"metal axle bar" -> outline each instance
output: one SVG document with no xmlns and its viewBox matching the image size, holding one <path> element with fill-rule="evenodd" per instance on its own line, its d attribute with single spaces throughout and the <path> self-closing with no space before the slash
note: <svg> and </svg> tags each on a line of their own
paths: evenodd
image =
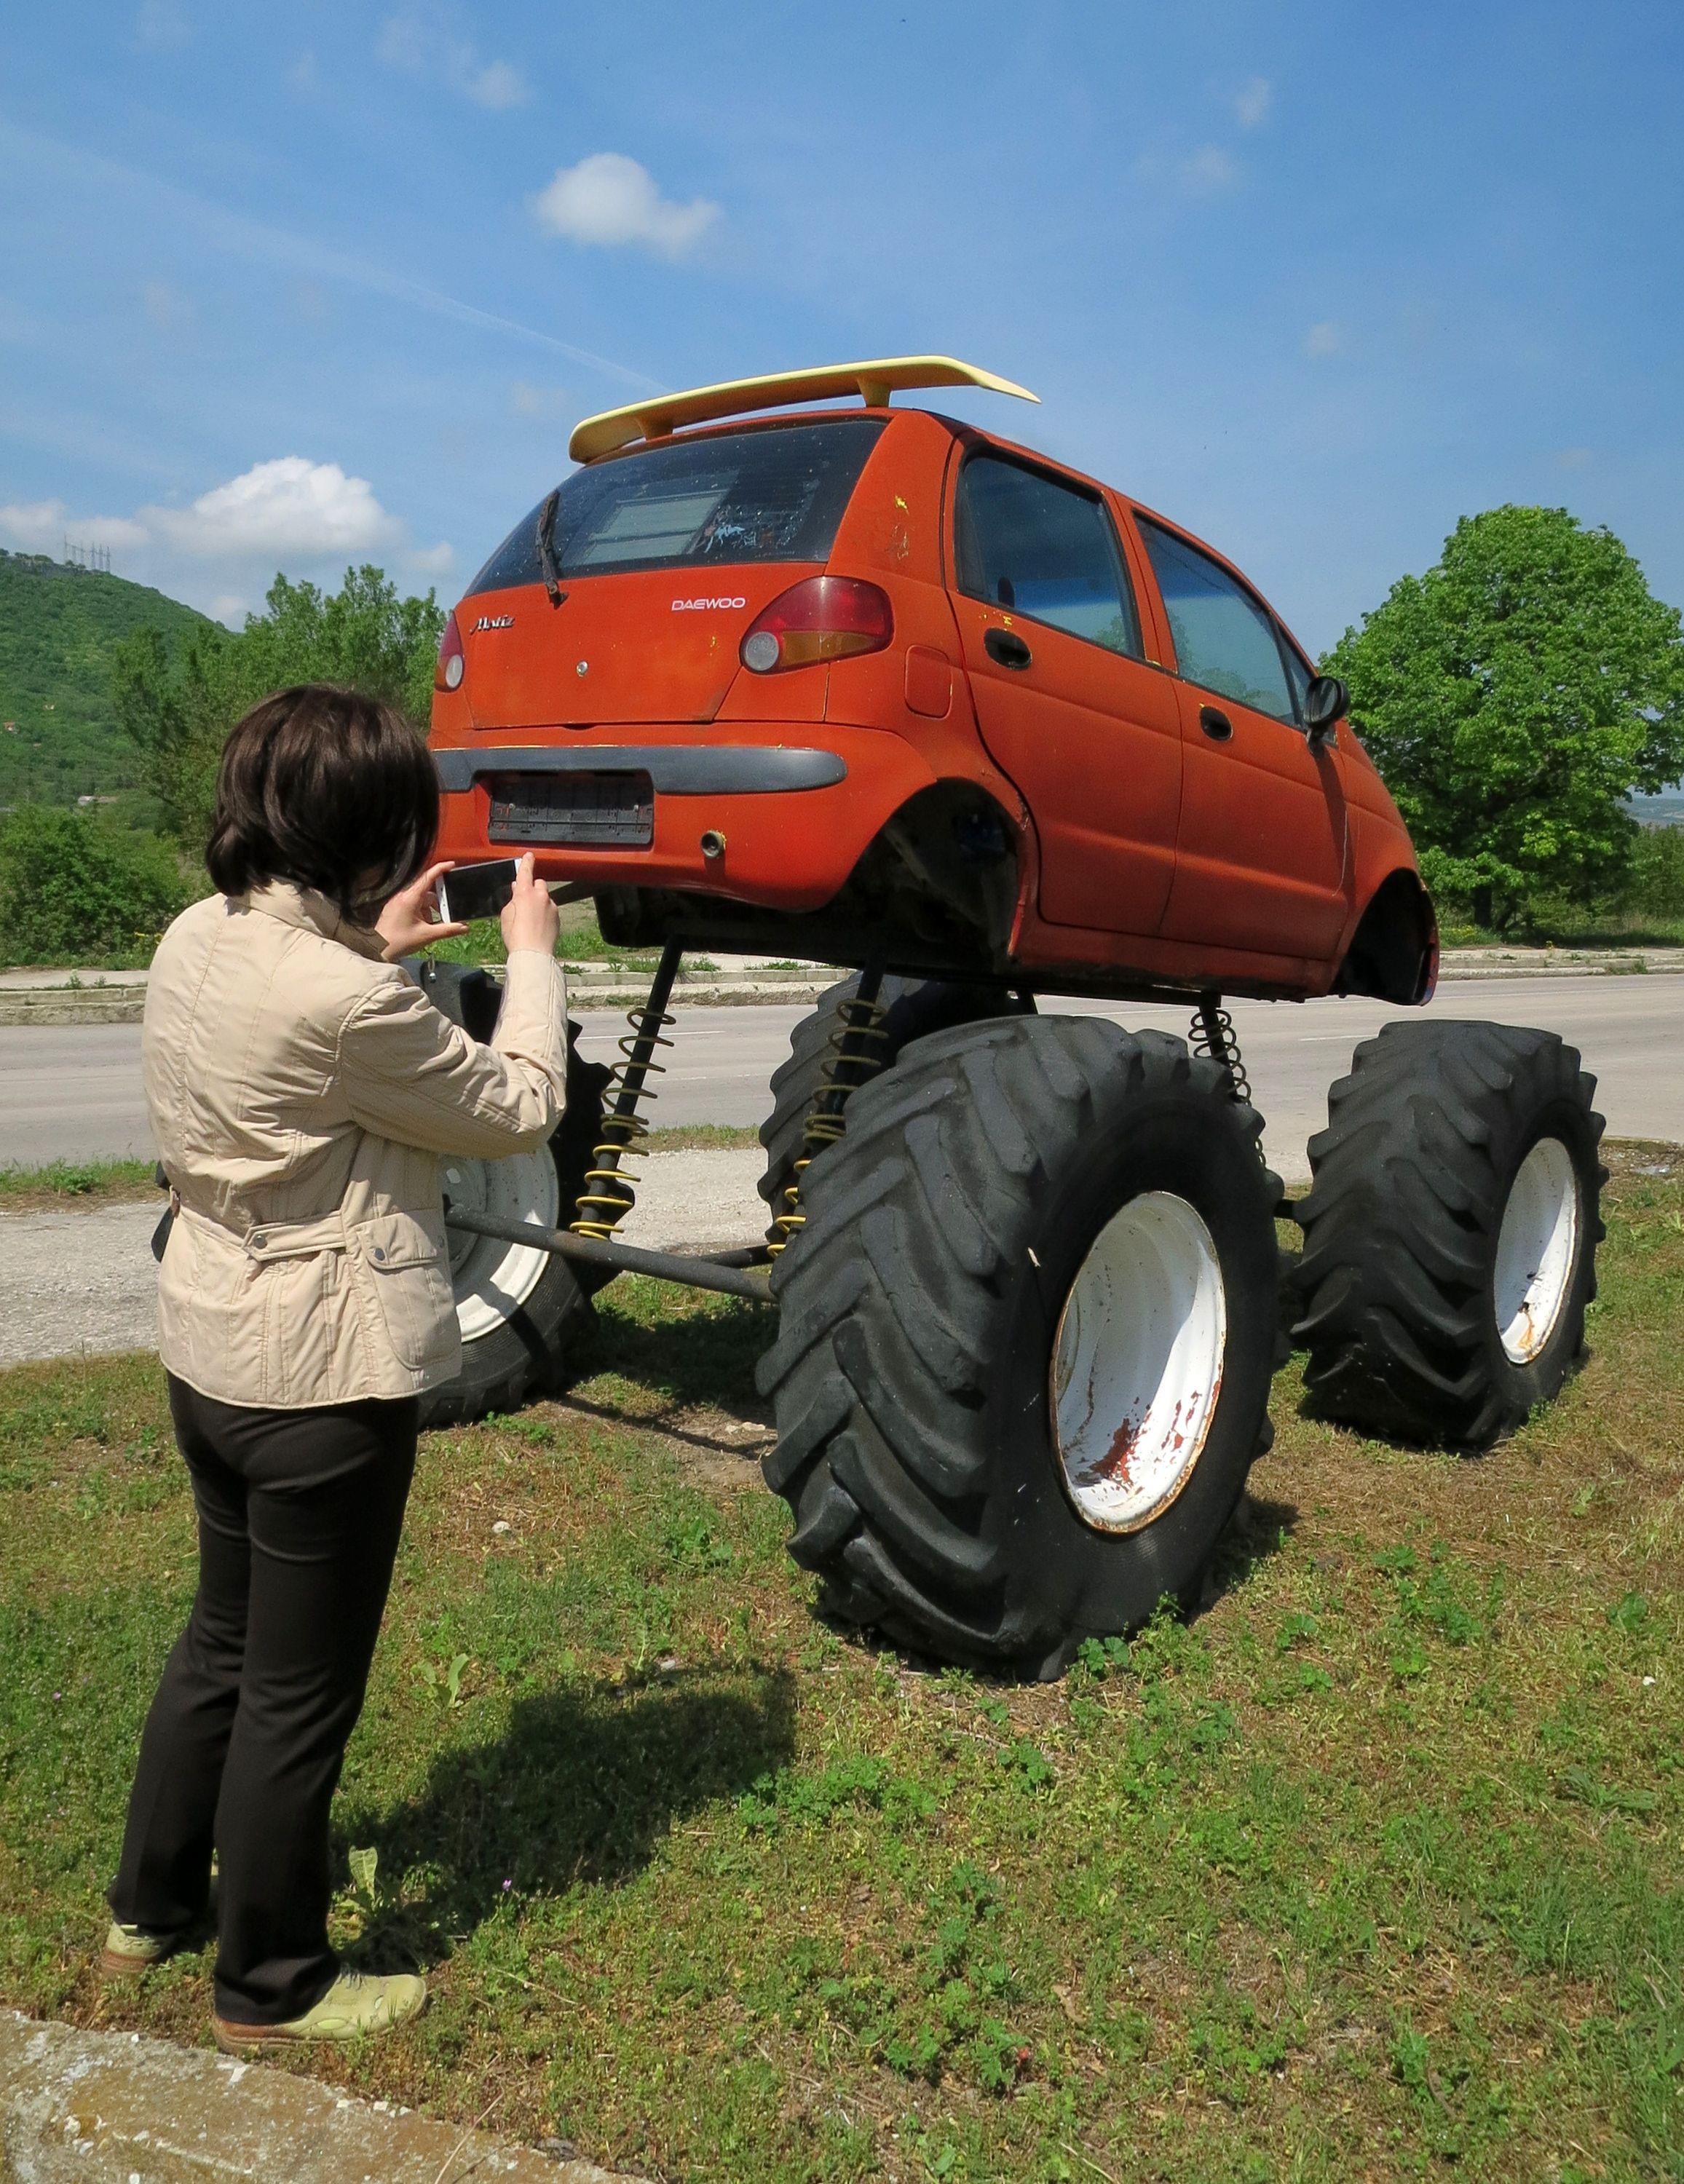
<svg viewBox="0 0 1684 2184">
<path fill-rule="evenodd" d="M 620 1272 L 631 1272 L 762 1302 L 770 1301 L 769 1276 L 763 1271 L 742 1268 L 705 1257 L 650 1251 L 616 1242 L 606 1242 L 559 1229 L 453 1209 L 446 1214 L 447 1227 L 509 1242 L 518 1243 Z"/>
</svg>

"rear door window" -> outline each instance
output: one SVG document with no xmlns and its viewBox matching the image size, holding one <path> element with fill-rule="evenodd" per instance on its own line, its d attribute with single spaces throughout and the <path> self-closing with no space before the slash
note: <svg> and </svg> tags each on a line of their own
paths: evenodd
<svg viewBox="0 0 1684 2184">
<path fill-rule="evenodd" d="M 1111 521 L 1099 498 L 1020 464 L 989 454 L 973 454 L 961 472 L 956 513 L 956 582 L 962 593 L 1136 659 L 1142 657 L 1138 613 Z"/>
<path fill-rule="evenodd" d="M 1214 560 L 1142 515 L 1138 523 L 1168 612 L 1179 674 L 1189 682 L 1283 722 L 1296 724 L 1296 713 L 1273 620 L 1259 602 Z"/>
<path fill-rule="evenodd" d="M 822 562 L 828 557 L 844 510 L 886 421 L 866 418 L 798 424 L 666 442 L 590 465 L 574 472 L 561 486 L 552 533 L 555 558 L 562 577 L 672 568 L 773 561 Z M 474 578 L 467 595 L 544 581 L 537 532 L 542 503 L 510 535 Z"/>
</svg>

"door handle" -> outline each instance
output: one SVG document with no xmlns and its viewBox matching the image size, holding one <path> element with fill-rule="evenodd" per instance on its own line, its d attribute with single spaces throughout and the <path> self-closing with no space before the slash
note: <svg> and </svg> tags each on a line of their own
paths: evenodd
<svg viewBox="0 0 1684 2184">
<path fill-rule="evenodd" d="M 1012 631 L 991 627 L 986 632 L 984 640 L 985 651 L 998 665 L 1016 670 L 1026 669 L 1031 664 L 1032 654 L 1028 644 Z"/>
<path fill-rule="evenodd" d="M 1213 740 L 1224 742 L 1232 738 L 1234 731 L 1231 721 L 1226 714 L 1218 709 L 1207 705 L 1200 708 L 1200 723 L 1204 733 Z"/>
</svg>

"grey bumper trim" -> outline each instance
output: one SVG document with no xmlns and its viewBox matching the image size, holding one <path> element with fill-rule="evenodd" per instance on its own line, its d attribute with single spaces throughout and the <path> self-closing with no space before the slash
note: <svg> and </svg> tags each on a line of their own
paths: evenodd
<svg viewBox="0 0 1684 2184">
<path fill-rule="evenodd" d="M 650 775 L 655 792 L 675 795 L 784 793 L 832 786 L 846 779 L 846 764 L 838 754 L 822 749 L 757 745 L 665 744 L 651 746 L 487 746 L 438 750 L 432 753 L 441 788 L 449 794 L 469 790 L 477 777 L 495 774 L 560 774 L 641 772 Z"/>
</svg>

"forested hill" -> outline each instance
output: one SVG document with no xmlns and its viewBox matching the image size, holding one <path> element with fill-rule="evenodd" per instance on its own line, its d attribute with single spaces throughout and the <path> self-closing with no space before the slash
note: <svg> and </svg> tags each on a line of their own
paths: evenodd
<svg viewBox="0 0 1684 2184">
<path fill-rule="evenodd" d="M 52 561 L 48 557 L 0 553 L 0 808 L 29 800 L 61 803 L 131 785 L 138 778 L 133 751 L 115 723 L 111 700 L 112 655 L 118 642 L 145 625 L 159 627 L 173 649 L 206 618 L 157 591 L 117 577 Z"/>
</svg>

